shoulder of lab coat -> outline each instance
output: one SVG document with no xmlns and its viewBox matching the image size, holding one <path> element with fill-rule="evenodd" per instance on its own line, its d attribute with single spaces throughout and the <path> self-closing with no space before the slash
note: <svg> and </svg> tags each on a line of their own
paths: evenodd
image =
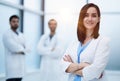
<svg viewBox="0 0 120 81">
<path fill-rule="evenodd" d="M 14 52 L 18 52 L 23 51 L 24 52 L 25 51 L 23 46 L 20 44 L 16 43 L 13 36 L 12 37 L 12 32 L 13 31 L 9 30 L 3 34 L 3 41 L 4 47 L 8 49 L 10 51 L 14 53 Z"/>
<path fill-rule="evenodd" d="M 65 55 L 69 55 L 73 58 L 74 58 L 74 55 L 72 55 L 73 53 L 71 52 L 76 52 L 77 48 L 79 44 L 79 41 L 75 40 L 77 41 L 74 41 L 69 45 L 64 54 L 61 60 L 61 63 L 60 61 L 62 71 L 65 72 L 68 67 L 71 63 L 69 62 L 64 61 L 63 59 Z M 73 60 L 74 62 L 74 59 L 72 59 Z"/>
<path fill-rule="evenodd" d="M 86 67 L 82 70 L 83 78 L 86 80 L 84 81 L 88 81 L 96 78 L 98 79 L 101 75 L 105 68 L 108 61 L 109 55 L 109 38 L 105 37 L 100 37 L 102 36 L 98 37 L 99 41 L 95 54 L 94 60 L 92 64 Z"/>
<path fill-rule="evenodd" d="M 37 49 L 37 50 L 40 55 L 47 55 L 51 53 L 51 49 L 53 48 L 49 47 L 45 47 L 44 44 L 45 40 L 50 36 L 47 34 L 43 35 L 42 35 L 38 44 Z"/>
</svg>

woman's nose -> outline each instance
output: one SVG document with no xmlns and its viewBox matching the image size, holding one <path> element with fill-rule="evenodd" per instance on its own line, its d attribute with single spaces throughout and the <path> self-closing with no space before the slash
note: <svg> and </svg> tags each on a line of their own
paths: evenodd
<svg viewBox="0 0 120 81">
<path fill-rule="evenodd" d="M 90 17 L 89 15 L 88 20 L 91 21 L 92 19 L 91 15 Z"/>
</svg>

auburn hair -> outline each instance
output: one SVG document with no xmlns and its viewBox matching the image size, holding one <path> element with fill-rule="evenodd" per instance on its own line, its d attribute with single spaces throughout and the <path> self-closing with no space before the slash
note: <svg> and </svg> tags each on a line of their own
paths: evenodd
<svg viewBox="0 0 120 81">
<path fill-rule="evenodd" d="M 78 40 L 82 43 L 84 43 L 84 41 L 86 37 L 86 29 L 84 25 L 83 24 L 83 20 L 87 12 L 88 8 L 93 7 L 97 10 L 98 17 L 100 17 L 101 13 L 100 15 L 100 10 L 98 6 L 92 3 L 87 3 L 89 4 L 84 5 L 81 10 L 79 16 L 77 30 L 77 34 Z M 99 27 L 100 23 L 99 21 L 94 29 L 93 33 L 92 34 L 93 38 L 95 38 L 96 39 L 99 35 Z"/>
</svg>

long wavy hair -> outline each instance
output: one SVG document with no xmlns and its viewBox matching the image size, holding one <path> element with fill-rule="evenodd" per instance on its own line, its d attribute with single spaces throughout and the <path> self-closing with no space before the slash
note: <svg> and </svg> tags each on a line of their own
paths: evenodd
<svg viewBox="0 0 120 81">
<path fill-rule="evenodd" d="M 100 17 L 101 13 L 100 15 L 100 10 L 98 6 L 92 3 L 89 3 L 84 6 L 82 8 L 80 12 L 79 19 L 78 20 L 77 33 L 78 40 L 82 43 L 84 43 L 84 41 L 86 37 L 86 29 L 84 25 L 83 24 L 83 19 L 84 19 L 87 12 L 88 8 L 93 7 L 97 10 L 98 17 Z M 93 33 L 92 34 L 93 38 L 95 38 L 96 39 L 99 35 L 99 27 L 100 23 L 99 21 L 94 29 Z"/>
</svg>

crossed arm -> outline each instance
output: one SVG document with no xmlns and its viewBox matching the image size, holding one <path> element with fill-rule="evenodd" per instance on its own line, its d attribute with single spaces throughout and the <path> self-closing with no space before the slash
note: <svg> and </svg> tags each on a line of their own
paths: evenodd
<svg viewBox="0 0 120 81">
<path fill-rule="evenodd" d="M 82 69 L 85 67 L 91 65 L 89 63 L 85 62 L 80 63 L 78 64 L 79 63 L 74 63 L 70 56 L 71 55 L 64 55 L 66 56 L 62 59 L 67 62 L 71 62 L 71 63 L 67 69 L 66 70 L 67 73 L 72 73 L 78 75 L 83 76 L 82 73 Z"/>
</svg>

